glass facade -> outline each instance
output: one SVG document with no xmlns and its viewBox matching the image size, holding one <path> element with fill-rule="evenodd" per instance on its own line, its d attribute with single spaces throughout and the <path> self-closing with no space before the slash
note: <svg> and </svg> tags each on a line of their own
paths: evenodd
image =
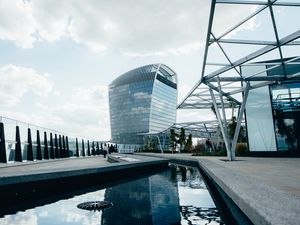
<svg viewBox="0 0 300 225">
<path fill-rule="evenodd" d="M 281 84 L 271 85 L 270 88 L 271 97 L 273 114 L 275 133 L 277 148 L 278 151 L 300 151 L 300 79 L 296 80 L 292 80 L 283 82 Z M 292 75 L 300 72 L 300 59 L 295 60 L 293 64 L 285 64 L 286 74 L 284 75 Z M 282 66 L 268 70 L 268 76 L 279 75 L 283 75 L 284 73 Z"/>
<path fill-rule="evenodd" d="M 270 88 L 272 96 L 272 105 L 274 120 L 275 129 L 277 145 L 278 151 L 284 151 L 288 150 L 293 151 L 300 151 L 300 82 L 296 83 L 288 83 L 277 85 L 272 85 Z"/>
<path fill-rule="evenodd" d="M 265 86 L 263 87 L 254 89 L 249 91 L 249 93 L 246 105 L 246 119 L 248 139 L 249 147 L 250 151 L 254 152 L 258 152 L 263 151 L 273 152 L 277 151 L 276 146 L 275 134 L 274 129 L 270 96 L 269 87 Z M 265 66 L 243 66 L 242 69 L 243 76 L 259 72 L 265 69 Z M 261 76 L 267 76 L 267 72 L 259 75 Z M 252 85 L 257 82 L 251 82 Z"/>
<path fill-rule="evenodd" d="M 143 134 L 160 132 L 168 128 L 175 122 L 176 118 L 177 90 L 177 77 L 175 73 L 165 65 L 161 64 L 152 64 L 132 70 L 120 76 L 111 83 L 109 87 L 109 99 L 110 111 L 111 131 L 112 141 L 118 144 L 119 151 L 126 151 L 128 152 L 136 150 L 142 146 L 144 142 L 143 138 Z"/>
<path fill-rule="evenodd" d="M 249 94 L 246 106 L 246 115 L 248 135 L 249 145 L 250 151 L 287 151 L 300 152 L 300 79 L 292 79 L 291 80 L 268 86 L 251 90 Z M 243 75 L 252 74 L 263 69 L 267 69 L 264 76 L 284 75 L 284 72 L 282 66 L 271 68 L 273 63 L 279 63 L 278 59 L 272 61 L 268 61 L 271 65 L 253 66 L 243 67 L 242 70 Z M 300 59 L 292 64 L 285 64 L 286 75 L 292 75 L 300 72 Z M 251 82 L 252 84 L 256 82 Z"/>
</svg>

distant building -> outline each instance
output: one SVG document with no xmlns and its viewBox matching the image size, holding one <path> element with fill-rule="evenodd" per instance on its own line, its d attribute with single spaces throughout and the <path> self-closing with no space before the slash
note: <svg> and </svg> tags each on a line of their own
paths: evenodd
<svg viewBox="0 0 300 225">
<path fill-rule="evenodd" d="M 248 139 L 250 154 L 253 155 L 268 155 L 272 156 L 289 155 L 300 155 L 300 80 L 296 77 L 277 83 L 271 82 L 272 76 L 277 76 L 288 77 L 293 74 L 300 73 L 300 60 L 298 59 L 289 64 L 287 62 L 285 65 L 286 74 L 285 74 L 280 60 L 275 60 L 260 62 L 255 65 L 242 66 L 241 69 L 243 76 L 246 77 L 251 74 L 260 73 L 260 76 L 265 76 L 270 77 L 270 85 L 265 86 L 248 91 L 249 93 L 246 105 L 246 115 Z M 289 62 L 292 58 L 284 60 Z M 255 82 L 251 82 L 251 84 L 255 84 Z M 266 70 L 264 73 L 260 72 Z"/>
<path fill-rule="evenodd" d="M 177 90 L 177 77 L 176 73 L 164 64 L 152 64 L 131 70 L 115 79 L 109 86 L 109 101 L 110 111 L 111 133 L 112 141 L 118 145 L 118 152 L 132 152 L 139 149 L 143 146 L 144 141 L 143 139 L 145 134 L 149 134 L 158 133 L 170 127 L 176 120 Z"/>
</svg>

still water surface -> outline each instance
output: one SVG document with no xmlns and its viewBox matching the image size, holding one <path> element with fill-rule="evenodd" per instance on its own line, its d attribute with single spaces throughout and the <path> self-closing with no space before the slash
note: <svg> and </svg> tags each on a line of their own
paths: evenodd
<svg viewBox="0 0 300 225">
<path fill-rule="evenodd" d="M 90 192 L 73 197 L 69 199 L 64 199 L 56 202 L 17 213 L 13 215 L 7 215 L 0 219 L 0 225 L 35 225 L 39 224 L 46 225 L 75 225 L 79 224 L 88 225 L 105 224 L 110 225 L 123 225 L 128 224 L 132 225 L 139 224 L 143 225 L 150 224 L 180 224 L 184 225 L 197 224 L 206 225 L 224 224 L 221 219 L 218 211 L 197 168 L 191 167 L 180 167 L 175 165 L 171 165 L 169 170 L 153 175 L 135 180 L 122 183 L 108 188 Z M 113 207 L 100 211 L 88 211 L 77 208 L 77 204 L 88 201 L 104 201 L 102 200 L 113 202 Z"/>
</svg>

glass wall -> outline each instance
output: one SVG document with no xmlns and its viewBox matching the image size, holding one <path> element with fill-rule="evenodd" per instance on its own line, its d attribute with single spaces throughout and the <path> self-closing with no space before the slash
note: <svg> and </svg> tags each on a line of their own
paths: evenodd
<svg viewBox="0 0 300 225">
<path fill-rule="evenodd" d="M 274 118 L 275 129 L 278 151 L 284 151 L 288 150 L 295 151 L 297 150 L 300 151 L 300 82 L 295 83 L 288 83 L 277 85 L 273 85 L 270 87 L 272 98 L 272 106 Z"/>
<path fill-rule="evenodd" d="M 270 95 L 269 89 L 268 85 L 263 87 L 254 89 L 249 91 L 249 93 L 246 105 L 246 117 L 247 129 L 249 148 L 250 151 L 277 151 L 275 138 L 274 125 L 272 117 L 272 113 Z M 242 74 L 246 77 L 257 72 L 259 72 L 265 69 L 265 66 L 243 66 L 242 69 Z M 267 76 L 267 72 L 259 75 L 261 76 Z M 255 84 L 255 82 L 251 82 L 251 84 Z"/>
<path fill-rule="evenodd" d="M 246 106 L 246 118 L 250 151 L 300 151 L 300 81 L 295 78 L 281 83 L 250 90 Z M 280 63 L 280 60 L 273 60 L 271 61 L 262 62 L 262 65 L 242 66 L 242 73 L 245 77 L 267 69 L 264 73 L 260 73 L 260 76 L 287 76 L 299 73 L 300 69 L 300 60 L 285 64 L 285 71 L 280 64 L 276 66 L 276 63 Z M 253 85 L 255 82 L 251 82 Z"/>
</svg>

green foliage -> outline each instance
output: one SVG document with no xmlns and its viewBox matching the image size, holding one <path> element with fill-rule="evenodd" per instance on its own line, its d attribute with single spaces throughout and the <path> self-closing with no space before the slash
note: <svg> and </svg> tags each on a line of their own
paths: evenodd
<svg viewBox="0 0 300 225">
<path fill-rule="evenodd" d="M 239 156 L 247 156 L 249 153 L 247 143 L 237 143 L 236 148 L 236 155 Z"/>
<path fill-rule="evenodd" d="M 185 149 L 186 151 L 191 152 L 193 147 L 192 140 L 192 134 L 189 134 L 188 138 L 186 142 Z"/>
<path fill-rule="evenodd" d="M 205 144 L 203 143 L 198 143 L 195 147 L 193 152 L 196 153 L 204 152 L 205 150 Z"/>
<path fill-rule="evenodd" d="M 235 130 L 237 125 L 236 117 L 234 115 L 231 120 L 228 124 L 228 134 L 230 139 L 232 140 L 234 137 Z M 246 131 L 245 127 L 241 125 L 240 130 L 240 132 L 238 138 L 238 142 L 246 142 Z"/>
<path fill-rule="evenodd" d="M 192 156 L 227 156 L 227 153 L 225 149 L 221 149 L 221 150 L 213 152 L 204 151 L 196 152 L 193 153 Z"/>
<path fill-rule="evenodd" d="M 170 129 L 170 146 L 173 154 L 174 151 L 175 153 L 177 142 L 177 136 L 174 129 Z"/>
<path fill-rule="evenodd" d="M 185 145 L 186 145 L 186 139 L 185 130 L 184 128 L 180 128 L 180 133 L 178 138 L 178 142 L 180 146 L 180 150 L 182 151 L 183 150 Z"/>
<path fill-rule="evenodd" d="M 231 120 L 228 124 L 228 134 L 230 139 L 233 139 L 237 123 L 236 121 L 236 117 L 234 115 Z"/>
<path fill-rule="evenodd" d="M 160 153 L 160 150 L 158 148 L 158 142 L 157 140 L 150 137 L 146 137 L 146 143 L 143 149 L 143 151 L 150 152 L 154 152 L 159 151 Z"/>
</svg>

